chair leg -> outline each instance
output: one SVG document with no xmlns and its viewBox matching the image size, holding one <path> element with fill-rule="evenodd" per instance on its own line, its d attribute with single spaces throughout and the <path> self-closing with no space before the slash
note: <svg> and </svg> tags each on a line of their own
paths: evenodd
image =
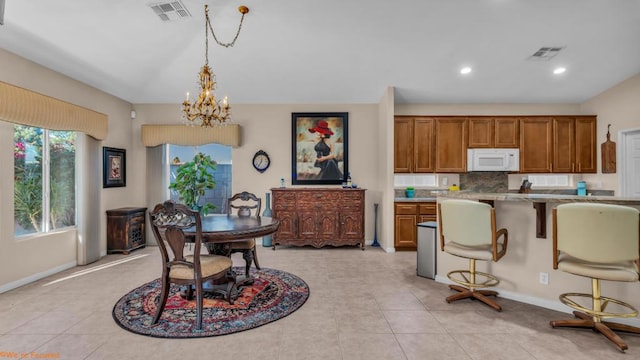
<svg viewBox="0 0 640 360">
<path fill-rule="evenodd" d="M 255 266 L 257 270 L 261 270 L 261 268 L 258 261 L 257 252 L 255 245 L 253 249 L 252 248 L 253 259 Z"/>
<path fill-rule="evenodd" d="M 168 277 L 163 277 L 162 282 L 162 288 L 161 293 L 159 299 L 159 303 L 157 307 L 156 313 L 153 319 L 152 324 L 157 324 L 165 307 L 168 297 L 169 289 L 170 285 Z"/>
<path fill-rule="evenodd" d="M 502 310 L 501 306 L 497 304 L 494 300 L 487 298 L 487 296 L 497 296 L 497 292 L 490 290 L 472 290 L 456 285 L 449 285 L 450 288 L 459 292 L 459 293 L 451 295 L 445 299 L 449 303 L 458 300 L 470 298 L 471 299 L 476 299 L 482 302 L 491 307 L 497 311 L 501 311 Z"/>
<path fill-rule="evenodd" d="M 248 249 L 243 251 L 243 260 L 244 258 L 246 264 L 245 267 L 245 276 L 247 280 L 251 277 L 250 273 L 250 269 L 253 261 L 253 255 L 252 250 Z"/>
<path fill-rule="evenodd" d="M 203 299 L 203 289 L 202 282 L 199 278 L 196 281 L 196 305 L 197 309 L 196 322 L 196 330 L 201 332 L 202 328 L 202 321 Z"/>
<path fill-rule="evenodd" d="M 561 320 L 550 321 L 550 325 L 554 328 L 560 327 L 587 328 L 599 332 L 612 342 L 623 352 L 628 349 L 627 344 L 616 334 L 612 330 L 608 325 L 609 323 L 597 322 L 593 321 L 589 315 L 575 311 L 574 314 L 581 319 Z M 622 324 L 614 324 L 618 326 Z M 580 313 L 580 316 L 576 315 Z M 636 330 L 640 331 L 640 329 Z"/>
</svg>

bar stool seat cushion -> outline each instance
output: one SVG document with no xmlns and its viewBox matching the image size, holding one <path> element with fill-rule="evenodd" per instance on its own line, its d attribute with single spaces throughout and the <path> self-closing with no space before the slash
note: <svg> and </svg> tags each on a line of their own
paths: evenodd
<svg viewBox="0 0 640 360">
<path fill-rule="evenodd" d="M 492 244 L 476 245 L 471 246 L 469 245 L 464 245 L 457 243 L 453 242 L 449 242 L 444 245 L 444 251 L 453 255 L 465 258 L 489 261 L 493 261 L 493 251 Z M 501 251 L 502 253 L 503 244 L 499 243 L 501 244 L 497 244 L 499 254 Z"/>
<path fill-rule="evenodd" d="M 216 255 L 200 255 L 200 262 L 202 277 L 207 277 L 219 273 L 232 266 L 232 260 L 226 256 Z M 194 272 L 193 268 L 186 265 L 176 264 L 171 267 L 169 275 L 171 278 L 182 279 L 194 279 Z M 184 258 L 189 262 L 193 262 L 193 255 L 188 255 Z"/>
<path fill-rule="evenodd" d="M 571 256 L 565 253 L 561 253 L 558 258 L 558 269 L 570 273 L 577 275 L 604 280 L 617 281 L 634 282 L 639 280 L 638 265 L 633 261 L 624 261 L 612 263 L 598 263 L 588 262 Z"/>
</svg>

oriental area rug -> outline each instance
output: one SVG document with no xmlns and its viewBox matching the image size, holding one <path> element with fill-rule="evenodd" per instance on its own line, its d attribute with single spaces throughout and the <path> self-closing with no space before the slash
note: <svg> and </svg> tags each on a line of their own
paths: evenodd
<svg viewBox="0 0 640 360">
<path fill-rule="evenodd" d="M 304 304 L 309 295 L 309 287 L 302 279 L 292 274 L 279 270 L 262 268 L 262 270 L 251 269 L 255 281 L 252 285 L 244 287 L 232 306 L 219 295 L 210 295 L 206 292 L 203 307 L 203 331 L 195 330 L 196 308 L 195 299 L 190 301 L 180 297 L 181 286 L 172 284 L 165 309 L 158 323 L 154 325 L 150 324 L 157 309 L 157 304 L 161 289 L 160 279 L 149 282 L 133 290 L 121 298 L 113 308 L 113 319 L 124 329 L 142 335 L 165 338 L 189 338 L 219 336 L 247 330 L 278 320 L 294 312 Z M 237 273 L 243 273 L 244 269 L 238 268 Z"/>
</svg>

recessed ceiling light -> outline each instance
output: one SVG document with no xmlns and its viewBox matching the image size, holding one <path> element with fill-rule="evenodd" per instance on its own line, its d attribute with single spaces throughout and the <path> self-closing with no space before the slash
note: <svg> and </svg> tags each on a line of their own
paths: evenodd
<svg viewBox="0 0 640 360">
<path fill-rule="evenodd" d="M 472 69 L 469 67 L 463 67 L 462 69 L 461 67 L 460 74 L 467 74 L 471 73 Z"/>
<path fill-rule="evenodd" d="M 559 67 L 555 69 L 554 68 L 553 73 L 557 75 L 560 74 L 564 73 L 566 70 L 567 69 L 563 67 Z"/>
</svg>

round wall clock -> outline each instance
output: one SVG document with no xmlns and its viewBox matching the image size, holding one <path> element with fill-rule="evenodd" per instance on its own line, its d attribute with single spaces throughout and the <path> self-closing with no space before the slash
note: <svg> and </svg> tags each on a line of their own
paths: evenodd
<svg viewBox="0 0 640 360">
<path fill-rule="evenodd" d="M 258 150 L 260 151 L 256 152 L 253 158 L 253 165 L 256 170 L 262 173 L 263 172 L 267 170 L 267 169 L 270 165 L 270 159 L 267 153 L 262 150 Z"/>
</svg>

